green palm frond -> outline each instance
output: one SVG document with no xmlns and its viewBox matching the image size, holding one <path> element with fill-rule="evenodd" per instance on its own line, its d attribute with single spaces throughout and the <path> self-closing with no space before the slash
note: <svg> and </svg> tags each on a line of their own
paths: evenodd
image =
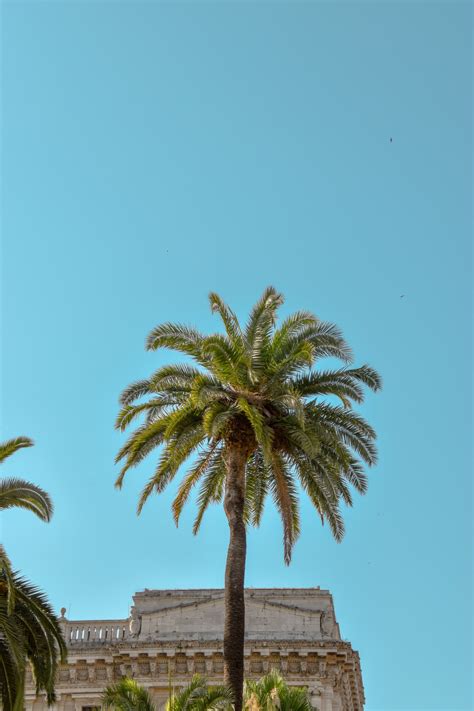
<svg viewBox="0 0 474 711">
<path fill-rule="evenodd" d="M 376 463 L 375 431 L 354 409 L 363 400 L 366 388 L 376 392 L 382 386 L 379 374 L 369 366 L 351 367 L 352 352 L 339 329 L 306 311 L 297 311 L 278 324 L 277 319 L 283 296 L 270 286 L 252 309 L 244 328 L 235 314 L 215 292 L 208 296 L 212 311 L 220 314 L 224 332 L 207 336 L 188 326 L 166 323 L 155 328 L 147 339 L 147 349 L 170 348 L 189 356 L 193 362 L 160 367 L 149 379 L 139 381 L 126 388 L 121 397 L 121 408 L 116 425 L 120 430 L 136 427 L 116 457 L 122 466 L 116 485 L 121 486 L 127 471 L 141 463 L 155 450 L 160 451 L 156 468 L 142 492 L 138 508 L 139 512 L 151 493 L 163 491 L 187 460 L 197 455 L 183 479 L 173 504 L 173 513 L 176 523 L 192 491 L 197 491 L 197 514 L 193 529 L 197 533 L 208 505 L 222 500 L 227 478 L 227 453 L 235 446 L 246 452 L 245 485 L 245 522 L 259 526 L 268 494 L 274 500 L 283 522 L 285 560 L 289 563 L 292 548 L 299 534 L 299 492 L 305 491 L 323 521 L 327 521 L 333 535 L 339 541 L 345 533 L 340 504 L 352 505 L 353 491 L 363 494 L 367 488 L 367 478 L 363 465 L 372 466 Z M 342 360 L 342 368 L 320 369 L 319 363 L 325 356 Z"/>
<path fill-rule="evenodd" d="M 273 429 L 268 423 L 267 419 L 258 407 L 251 403 L 244 397 L 238 397 L 236 401 L 237 408 L 245 415 L 253 430 L 256 441 L 262 450 L 265 460 L 270 460 L 272 451 L 272 443 L 274 436 Z"/>
<path fill-rule="evenodd" d="M 8 440 L 0 444 L 0 463 L 20 449 L 33 446 L 34 443 L 32 439 L 24 436 L 18 436 L 18 437 Z"/>
<path fill-rule="evenodd" d="M 188 685 L 177 692 L 173 693 L 166 706 L 166 711 L 187 711 L 192 708 L 192 703 L 194 699 L 203 695 L 206 691 L 206 680 L 200 674 L 195 674 Z"/>
<path fill-rule="evenodd" d="M 168 443 L 162 453 L 154 474 L 150 479 L 146 486 L 143 490 L 138 503 L 137 512 L 140 513 L 144 505 L 152 492 L 161 493 L 171 481 L 174 477 L 180 466 L 199 446 L 203 440 L 202 427 L 199 423 L 193 427 L 188 429 Z"/>
<path fill-rule="evenodd" d="M 231 404 L 230 406 L 218 401 L 214 401 L 205 408 L 202 419 L 203 419 L 203 427 L 207 437 L 213 440 L 218 440 L 222 439 L 224 432 L 232 422 L 235 417 L 236 408 Z"/>
<path fill-rule="evenodd" d="M 266 464 L 261 450 L 257 449 L 247 464 L 246 477 L 246 521 L 257 527 L 260 525 L 261 519 L 263 512 L 265 500 L 269 490 L 271 468 Z"/>
<path fill-rule="evenodd" d="M 284 361 L 291 353 L 295 352 L 298 347 L 301 343 L 307 343 L 313 347 L 313 362 L 323 357 L 334 357 L 347 363 L 352 361 L 352 351 L 344 339 L 340 331 L 335 325 L 321 321 L 315 320 L 314 324 L 310 325 L 287 337 L 279 345 L 276 353 L 273 359 L 278 363 Z"/>
<path fill-rule="evenodd" d="M 379 376 L 373 369 L 368 366 L 362 366 L 359 368 L 353 369 L 345 368 L 333 371 L 312 372 L 295 379 L 295 388 L 298 393 L 303 396 L 334 395 L 338 396 L 342 394 L 348 399 L 358 403 L 364 402 L 364 394 L 361 384 L 365 385 L 375 392 L 379 389 L 381 385 Z"/>
<path fill-rule="evenodd" d="M 293 547 L 300 533 L 300 525 L 298 497 L 294 479 L 284 458 L 279 452 L 273 452 L 271 462 L 270 486 L 275 504 L 280 514 L 283 524 L 283 536 L 284 558 L 285 562 L 289 564 Z"/>
<path fill-rule="evenodd" d="M 13 612 L 15 600 L 15 591 L 13 571 L 10 560 L 3 545 L 0 543 L 0 579 L 4 580 L 6 595 L 6 603 L 7 601 L 6 609 L 8 616 Z"/>
<path fill-rule="evenodd" d="M 284 300 L 282 295 L 277 292 L 273 287 L 268 287 L 264 292 L 262 296 L 252 309 L 245 331 L 245 338 L 250 359 L 251 370 L 255 373 L 265 370 L 265 366 L 271 343 L 271 336 L 275 326 L 277 309 L 282 305 Z"/>
<path fill-rule="evenodd" d="M 314 424 L 326 430 L 353 449 L 368 465 L 376 464 L 377 452 L 374 444 L 375 432 L 369 424 L 359 415 L 353 411 L 348 411 L 343 408 L 321 403 L 317 404 L 311 403 L 307 408 L 307 416 Z"/>
<path fill-rule="evenodd" d="M 204 448 L 197 458 L 195 465 L 191 469 L 185 477 L 180 486 L 172 505 L 173 515 L 176 525 L 178 525 L 179 520 L 183 507 L 187 500 L 193 488 L 199 481 L 208 469 L 212 467 L 213 461 L 221 456 L 220 448 L 217 442 L 214 443 Z"/>
<path fill-rule="evenodd" d="M 365 494 L 367 490 L 368 482 L 365 472 L 359 461 L 354 458 L 349 456 L 345 462 L 341 463 L 341 467 L 347 480 L 355 489 L 359 494 Z"/>
<path fill-rule="evenodd" d="M 166 705 L 166 711 L 223 711 L 226 709 L 231 710 L 233 700 L 231 691 L 226 686 L 212 686 L 208 685 L 207 680 L 199 674 L 195 674 L 192 678 L 189 684 L 182 689 L 172 694 Z"/>
<path fill-rule="evenodd" d="M 309 697 L 308 692 L 306 688 L 289 686 L 282 677 L 276 670 L 272 670 L 257 681 L 246 681 L 244 688 L 244 708 L 248 711 L 312 711 L 312 706 Z"/>
<path fill-rule="evenodd" d="M 308 690 L 304 688 L 290 687 L 289 686 L 280 692 L 279 697 L 279 711 L 314 711 L 308 694 Z"/>
<path fill-rule="evenodd" d="M 244 337 L 238 320 L 235 314 L 223 301 L 215 292 L 210 292 L 209 297 L 212 312 L 218 312 L 222 320 L 229 340 L 234 351 L 242 354 L 245 349 Z"/>
<path fill-rule="evenodd" d="M 202 347 L 205 337 L 196 330 L 181 324 L 167 323 L 155 327 L 149 335 L 146 341 L 146 350 L 156 350 L 160 348 L 166 348 L 174 350 L 193 357 L 197 361 L 205 365 L 206 361 L 202 356 Z"/>
<path fill-rule="evenodd" d="M 202 410 L 212 403 L 220 403 L 225 404 L 230 402 L 229 394 L 218 379 L 208 375 L 200 374 L 194 378 L 190 392 L 190 403 L 197 409 Z"/>
<path fill-rule="evenodd" d="M 204 371 L 185 363 L 183 364 L 173 364 L 160 367 L 150 378 L 150 384 L 153 391 L 159 393 L 164 391 L 175 394 L 180 393 L 189 393 L 195 378 L 202 375 L 206 374 Z"/>
<path fill-rule="evenodd" d="M 203 352 L 208 358 L 208 367 L 217 379 L 223 384 L 230 385 L 236 387 L 246 383 L 248 367 L 242 357 L 242 351 L 235 348 L 232 343 L 224 336 L 216 334 L 205 339 L 203 346 Z"/>
<path fill-rule="evenodd" d="M 124 389 L 120 396 L 119 401 L 122 406 L 129 405 L 133 402 L 142 397 L 152 392 L 150 380 L 148 379 L 144 379 L 139 381 L 132 383 Z"/>
<path fill-rule="evenodd" d="M 116 463 L 125 459 L 125 463 L 115 483 L 116 488 L 121 488 L 125 474 L 131 467 L 135 467 L 153 450 L 164 442 L 164 434 L 171 414 L 169 414 L 140 426 L 135 430 L 116 456 Z"/>
<path fill-rule="evenodd" d="M 146 414 L 149 421 L 153 421 L 162 413 L 167 414 L 181 402 L 181 399 L 174 395 L 165 394 L 151 399 L 139 405 L 134 405 L 128 404 L 123 406 L 116 419 L 115 428 L 123 431 L 129 426 L 131 422 L 142 414 Z"/>
<path fill-rule="evenodd" d="M 101 697 L 101 706 L 106 709 L 111 709 L 115 711 L 157 711 L 149 692 L 134 679 L 129 677 L 125 677 L 116 683 L 106 687 Z"/>
<path fill-rule="evenodd" d="M 306 311 L 298 311 L 286 318 L 280 327 L 276 328 L 273 336 L 271 352 L 272 358 L 278 361 L 281 356 L 281 352 L 285 347 L 289 339 L 296 337 L 303 331 L 317 326 L 318 320 L 314 315 Z"/>
<path fill-rule="evenodd" d="M 5 478 L 0 481 L 0 511 L 12 508 L 22 508 L 31 511 L 42 520 L 48 522 L 51 518 L 53 514 L 53 504 L 48 494 L 41 488 L 29 482 L 15 478 Z"/>
<path fill-rule="evenodd" d="M 298 473 L 299 479 L 311 502 L 320 516 L 322 523 L 326 520 L 336 541 L 340 542 L 344 535 L 344 523 L 340 512 L 339 503 L 339 498 L 337 493 L 327 476 L 327 472 L 323 465 L 316 459 L 316 463 L 302 459 L 295 459 L 296 469 Z"/>
<path fill-rule="evenodd" d="M 232 711 L 233 707 L 233 695 L 230 689 L 222 684 L 218 686 L 208 686 L 207 691 L 202 697 L 196 699 L 193 705 L 193 711 Z"/>
<path fill-rule="evenodd" d="M 66 661 L 66 647 L 58 621 L 45 595 L 36 587 L 14 573 L 8 582 L 4 571 L 0 576 L 0 694 L 4 711 L 15 711 L 23 707 L 24 676 L 27 662 L 31 665 L 36 685 L 36 693 L 45 692 L 48 704 L 52 704 L 55 699 L 55 677 L 59 664 Z M 14 603 L 13 610 L 9 611 L 9 587 L 11 583 L 14 587 Z"/>
<path fill-rule="evenodd" d="M 48 522 L 51 518 L 53 514 L 53 505 L 48 493 L 39 487 L 32 483 L 18 478 L 10 477 L 0 480 L 0 511 L 12 508 L 20 508 L 28 510 L 32 512 L 42 520 Z M 24 437 L 17 437 L 0 444 L 0 462 L 3 461 L 21 448 L 33 446 L 33 442 L 30 438 Z"/>
<path fill-rule="evenodd" d="M 226 474 L 226 469 L 221 450 L 207 468 L 202 480 L 197 499 L 197 514 L 193 526 L 193 534 L 196 535 L 201 525 L 204 514 L 208 507 L 212 503 L 218 503 L 222 500 L 224 492 L 224 485 Z"/>
<path fill-rule="evenodd" d="M 274 287 L 271 286 L 266 288 L 264 292 L 251 311 L 245 331 L 245 338 L 249 349 L 252 349 L 257 341 L 262 337 L 262 332 L 270 334 L 269 330 L 275 323 L 277 309 L 283 304 L 284 300 L 282 295 L 276 291 Z"/>
</svg>

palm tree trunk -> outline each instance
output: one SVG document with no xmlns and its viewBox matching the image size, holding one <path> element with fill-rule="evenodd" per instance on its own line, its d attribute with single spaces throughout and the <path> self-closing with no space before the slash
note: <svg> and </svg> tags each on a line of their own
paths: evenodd
<svg viewBox="0 0 474 711">
<path fill-rule="evenodd" d="M 225 575 L 225 610 L 224 633 L 224 681 L 232 690 L 235 702 L 235 711 L 241 711 L 244 679 L 244 650 L 245 616 L 244 588 L 246 553 L 246 530 L 244 519 L 246 451 L 243 447 L 233 443 L 227 447 L 225 459 L 227 471 L 224 507 L 230 530 L 230 534 Z"/>
</svg>

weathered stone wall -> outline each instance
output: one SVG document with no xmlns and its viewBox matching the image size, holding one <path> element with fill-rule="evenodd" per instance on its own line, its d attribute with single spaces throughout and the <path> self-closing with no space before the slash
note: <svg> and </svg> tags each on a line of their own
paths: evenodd
<svg viewBox="0 0 474 711">
<path fill-rule="evenodd" d="M 99 705 L 101 692 L 106 685 L 126 675 L 131 675 L 150 690 L 161 709 L 167 701 L 170 681 L 176 687 L 186 685 L 193 673 L 202 673 L 212 684 L 222 681 L 223 590 L 148 590 L 134 595 L 130 617 L 125 620 L 68 621 L 63 614 L 61 621 L 69 652 L 68 664 L 59 671 L 57 711 L 83 711 L 86 707 Z M 330 592 L 317 588 L 305 589 L 247 589 L 246 594 L 247 631 L 245 647 L 245 673 L 248 678 L 260 676 L 273 668 L 280 670 L 290 684 L 308 686 L 316 711 L 363 711 L 364 698 L 359 657 L 348 642 L 342 642 Z M 34 698 L 30 680 L 27 696 L 27 711 L 42 711 L 46 708 L 43 700 Z"/>
</svg>

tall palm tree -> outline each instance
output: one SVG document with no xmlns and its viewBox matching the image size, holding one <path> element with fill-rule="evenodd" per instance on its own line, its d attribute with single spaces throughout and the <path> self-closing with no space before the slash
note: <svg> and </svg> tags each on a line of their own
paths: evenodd
<svg viewBox="0 0 474 711">
<path fill-rule="evenodd" d="M 26 668 L 30 664 L 34 675 L 37 694 L 44 690 L 49 704 L 53 703 L 55 698 L 54 689 L 55 677 L 58 664 L 66 660 L 66 648 L 57 619 L 44 594 L 13 571 L 4 547 L 0 545 L 0 697 L 4 711 L 22 711 Z M 54 510 L 47 492 L 29 482 L 14 478 L 0 480 L 0 511 L 14 507 L 24 508 L 33 512 L 42 520 L 49 521 Z M 32 446 L 33 442 L 27 437 L 19 437 L 0 444 L 0 463 L 23 447 Z"/>
<path fill-rule="evenodd" d="M 226 333 L 205 336 L 193 328 L 169 322 L 158 326 L 147 336 L 146 349 L 170 348 L 191 357 L 196 365 L 180 364 L 161 367 L 149 378 L 131 384 L 123 392 L 116 427 L 124 431 L 138 416 L 145 418 L 118 453 L 116 461 L 124 462 L 115 486 L 121 488 L 126 471 L 142 462 L 155 448 L 163 447 L 155 471 L 143 490 L 138 503 L 138 514 L 152 492 L 161 493 L 183 464 L 193 453 L 197 455 L 179 488 L 172 507 L 176 524 L 193 487 L 200 483 L 194 533 L 198 531 L 204 513 L 210 503 L 223 501 L 230 532 L 225 578 L 224 680 L 233 690 L 236 711 L 242 708 L 244 632 L 245 628 L 244 585 L 247 523 L 259 526 L 267 493 L 273 498 L 283 521 L 284 562 L 290 563 L 292 548 L 300 532 L 298 488 L 303 487 L 324 523 L 326 519 L 335 538 L 340 541 L 345 531 L 339 503 L 352 504 L 351 484 L 358 493 L 366 492 L 367 482 L 361 461 L 371 466 L 376 461 L 375 431 L 351 406 L 364 400 L 363 385 L 377 391 L 381 385 L 379 376 L 370 366 L 348 367 L 353 355 L 338 329 L 305 311 L 296 312 L 277 326 L 277 311 L 283 302 L 282 295 L 270 286 L 252 309 L 246 327 L 242 327 L 233 311 L 214 293 L 209 294 L 211 309 L 220 315 Z M 326 355 L 339 359 L 346 365 L 334 370 L 315 370 L 314 365 Z"/>
<path fill-rule="evenodd" d="M 307 690 L 301 687 L 293 687 L 288 685 L 283 678 L 276 670 L 273 670 L 257 681 L 246 681 L 244 688 L 244 704 L 246 711 L 312 711 L 312 707 Z"/>
</svg>

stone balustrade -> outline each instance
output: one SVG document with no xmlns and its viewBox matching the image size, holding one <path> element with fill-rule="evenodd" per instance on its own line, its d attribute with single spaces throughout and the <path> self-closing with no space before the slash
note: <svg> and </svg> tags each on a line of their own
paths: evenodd
<svg viewBox="0 0 474 711">
<path fill-rule="evenodd" d="M 122 643 L 130 638 L 129 625 L 128 619 L 106 620 L 67 621 L 62 618 L 60 620 L 63 633 L 68 648 L 73 648 L 79 646 L 92 645 L 90 646 L 117 644 Z"/>
</svg>

